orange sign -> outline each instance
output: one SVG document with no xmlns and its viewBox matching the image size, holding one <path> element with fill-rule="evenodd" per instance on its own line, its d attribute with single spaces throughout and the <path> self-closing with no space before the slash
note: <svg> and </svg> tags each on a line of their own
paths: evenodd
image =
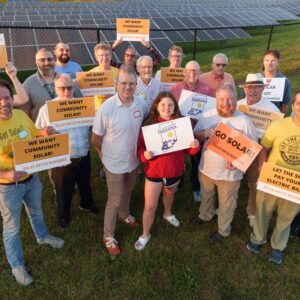
<svg viewBox="0 0 300 300">
<path fill-rule="evenodd" d="M 79 87 L 84 96 L 92 96 L 100 94 L 106 95 L 109 94 L 111 95 L 115 93 L 115 86 L 114 81 L 113 72 L 111 69 L 110 71 L 96 72 L 78 72 L 76 73 L 77 81 Z"/>
<path fill-rule="evenodd" d="M 66 100 L 55 100 L 47 101 L 47 104 L 49 116 L 49 120 L 51 124 L 56 129 L 64 129 L 85 126 L 92 126 L 95 113 L 95 101 L 91 96 L 86 98 L 77 98 Z"/>
<path fill-rule="evenodd" d="M 300 204 L 300 172 L 293 170 L 281 167 L 270 163 L 264 163 L 258 181 L 257 189 L 273 195 L 296 203 Z"/>
<path fill-rule="evenodd" d="M 166 83 L 176 83 L 184 81 L 183 68 L 174 68 L 162 67 L 161 70 L 161 82 Z"/>
<path fill-rule="evenodd" d="M 234 166 L 243 172 L 245 172 L 262 148 L 263 147 L 247 137 L 237 130 L 233 129 L 226 125 L 221 122 L 215 129 L 215 134 L 207 141 L 206 147 L 222 157 L 229 162 Z"/>
<path fill-rule="evenodd" d="M 0 34 L 0 68 L 5 68 L 7 64 L 8 59 L 7 58 L 7 52 L 5 43 L 4 34 Z"/>
<path fill-rule="evenodd" d="M 43 170 L 49 169 L 60 166 L 65 165 L 70 163 L 69 144 L 69 134 L 58 134 L 45 137 L 41 137 L 27 140 L 20 140 L 13 143 L 14 162 L 16 171 L 27 171 L 28 173 L 32 173 Z"/>
<path fill-rule="evenodd" d="M 140 41 L 143 39 L 147 41 L 149 41 L 150 26 L 150 20 L 148 19 L 135 19 L 117 18 L 116 22 L 117 26 L 117 40 L 121 39 L 124 41 Z"/>
<path fill-rule="evenodd" d="M 238 110 L 243 113 L 247 114 L 251 119 L 255 126 L 257 130 L 257 134 L 259 138 L 263 138 L 262 137 L 265 131 L 270 125 L 273 121 L 284 118 L 284 114 L 277 112 L 273 112 L 269 110 L 256 107 L 252 107 L 245 104 L 241 104 L 238 106 Z"/>
</svg>

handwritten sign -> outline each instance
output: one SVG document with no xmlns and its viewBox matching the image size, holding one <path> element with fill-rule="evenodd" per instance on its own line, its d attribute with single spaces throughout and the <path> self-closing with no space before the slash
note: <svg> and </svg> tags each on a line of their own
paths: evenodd
<svg viewBox="0 0 300 300">
<path fill-rule="evenodd" d="M 178 104 L 179 106 L 180 111 L 183 116 L 189 116 L 194 119 L 199 119 L 203 113 L 204 112 L 212 108 L 216 108 L 216 103 L 215 98 L 204 95 L 186 90 L 182 90 Z"/>
<path fill-rule="evenodd" d="M 76 73 L 77 81 L 79 87 L 81 91 L 84 96 L 93 96 L 98 94 L 105 95 L 111 95 L 115 93 L 115 87 L 114 82 L 113 71 L 109 70 L 111 71 L 95 72 L 78 72 Z"/>
<path fill-rule="evenodd" d="M 0 34 L 0 68 L 5 68 L 7 64 L 8 59 L 7 58 L 7 53 L 5 41 L 4 36 L 4 34 Z"/>
<path fill-rule="evenodd" d="M 273 121 L 284 118 L 284 114 L 277 112 L 273 112 L 269 110 L 251 106 L 245 104 L 241 104 L 237 107 L 239 111 L 246 114 L 250 117 L 256 128 L 256 131 L 258 138 L 262 138 L 263 134 Z"/>
<path fill-rule="evenodd" d="M 161 85 L 161 90 L 164 91 L 170 91 L 171 87 L 176 83 L 184 81 L 183 68 L 174 68 L 162 67 L 161 70 L 161 79 L 160 77 Z"/>
<path fill-rule="evenodd" d="M 281 102 L 283 101 L 283 97 L 285 84 L 285 78 L 263 78 L 264 83 L 267 84 L 268 84 L 264 89 L 262 96 L 262 98 L 263 98 L 269 101 L 277 102 Z"/>
<path fill-rule="evenodd" d="M 211 136 L 206 145 L 206 147 L 222 157 L 229 162 L 235 167 L 244 172 L 245 172 L 262 148 L 262 146 L 245 136 L 240 132 L 236 130 L 231 128 L 223 123 L 220 123 L 215 129 L 215 135 Z"/>
<path fill-rule="evenodd" d="M 89 126 L 93 125 L 93 121 L 95 114 L 95 102 L 93 98 L 73 98 L 75 99 L 63 100 L 55 100 L 47 101 L 47 105 L 49 116 L 50 125 L 58 130 L 72 128 L 76 127 Z"/>
<path fill-rule="evenodd" d="M 300 172 L 293 170 L 281 167 L 270 163 L 264 163 L 258 181 L 257 189 L 262 191 L 284 199 L 300 204 Z"/>
<path fill-rule="evenodd" d="M 22 140 L 13 142 L 13 147 L 15 170 L 18 171 L 25 171 L 29 173 L 33 173 L 44 170 L 54 168 L 60 166 L 66 165 L 70 163 L 69 142 L 69 134 L 57 134 L 59 135 L 54 135 L 26 140 Z"/>
<path fill-rule="evenodd" d="M 145 41 L 149 41 L 150 25 L 150 20 L 148 19 L 135 19 L 117 18 L 117 40 L 121 39 L 124 41 L 141 41 L 143 38 Z"/>
<path fill-rule="evenodd" d="M 155 156 L 162 154 L 176 151 L 189 148 L 189 144 L 194 140 L 194 137 L 190 119 L 189 117 L 180 118 L 159 123 L 147 126 L 142 127 L 142 130 L 144 138 L 147 151 L 152 151 Z"/>
</svg>

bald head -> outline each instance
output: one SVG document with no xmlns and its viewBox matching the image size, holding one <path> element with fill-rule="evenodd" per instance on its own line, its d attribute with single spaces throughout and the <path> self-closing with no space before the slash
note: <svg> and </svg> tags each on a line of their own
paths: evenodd
<svg viewBox="0 0 300 300">
<path fill-rule="evenodd" d="M 184 74 L 185 82 L 189 85 L 187 86 L 192 86 L 196 84 L 201 71 L 200 70 L 200 66 L 197 61 L 192 60 L 187 63 L 184 70 Z"/>
</svg>

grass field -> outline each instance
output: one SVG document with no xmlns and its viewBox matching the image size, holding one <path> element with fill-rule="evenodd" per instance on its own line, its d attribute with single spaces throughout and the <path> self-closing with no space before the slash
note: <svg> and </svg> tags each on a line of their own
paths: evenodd
<svg viewBox="0 0 300 300">
<path fill-rule="evenodd" d="M 291 240 L 285 252 L 285 261 L 283 265 L 277 266 L 268 262 L 269 244 L 264 246 L 260 255 L 255 255 L 248 252 L 245 246 L 250 233 L 246 212 L 247 187 L 243 183 L 233 224 L 232 235 L 222 243 L 215 246 L 208 237 L 217 230 L 216 219 L 209 223 L 199 226 L 189 224 L 189 218 L 197 213 L 199 205 L 194 203 L 187 175 L 184 190 L 176 194 L 175 199 L 174 212 L 181 222 L 180 228 L 173 228 L 163 220 L 161 204 L 158 209 L 151 240 L 143 252 L 137 253 L 132 245 L 141 232 L 141 228 L 133 230 L 122 224 L 117 224 L 116 237 L 122 247 L 122 255 L 114 260 L 109 257 L 102 242 L 103 213 L 106 201 L 106 183 L 99 178 L 100 162 L 92 149 L 92 185 L 96 204 L 102 210 L 98 217 L 92 216 L 78 209 L 78 192 L 73 200 L 71 225 L 69 229 L 63 230 L 57 227 L 51 186 L 46 171 L 41 174 L 44 186 L 43 201 L 45 216 L 50 232 L 64 238 L 66 243 L 64 248 L 56 250 L 46 246 L 38 246 L 25 213 L 23 212 L 21 233 L 26 263 L 32 271 L 34 282 L 31 286 L 23 287 L 16 284 L 6 260 L 3 247 L 0 247 L 0 299 L 224 299 L 298 299 L 300 283 L 300 241 Z M 267 45 L 267 32 L 262 30 L 252 32 L 255 38 L 224 43 L 221 48 L 219 43 L 198 43 L 197 57 L 204 71 L 209 70 L 211 58 L 217 51 L 228 54 L 230 61 L 229 71 L 240 81 L 244 80 L 247 73 L 259 71 L 261 56 Z M 271 47 L 278 48 L 283 55 L 280 70 L 290 75 L 293 91 L 300 87 L 297 73 L 300 69 L 299 50 L 299 26 L 275 28 Z M 141 220 L 143 205 L 143 183 L 138 183 L 132 197 L 132 214 Z M 185 62 L 192 57 L 187 45 L 182 45 L 186 54 Z"/>
</svg>

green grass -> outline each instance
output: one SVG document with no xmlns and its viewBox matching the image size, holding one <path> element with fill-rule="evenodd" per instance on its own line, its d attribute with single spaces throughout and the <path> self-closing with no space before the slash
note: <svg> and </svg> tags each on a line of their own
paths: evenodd
<svg viewBox="0 0 300 300">
<path fill-rule="evenodd" d="M 132 229 L 118 223 L 116 230 L 116 236 L 122 248 L 122 255 L 114 260 L 109 257 L 102 242 L 103 218 L 106 199 L 106 183 L 99 178 L 100 164 L 94 150 L 92 150 L 92 184 L 95 201 L 102 211 L 99 216 L 92 216 L 78 209 L 78 191 L 73 199 L 71 227 L 67 230 L 59 229 L 56 224 L 55 207 L 52 201 L 53 194 L 46 171 L 41 174 L 44 187 L 43 202 L 46 221 L 51 232 L 66 239 L 66 246 L 59 250 L 37 245 L 24 210 L 22 218 L 21 234 L 26 263 L 31 269 L 34 279 L 34 284 L 28 287 L 22 287 L 16 284 L 6 260 L 3 247 L 0 247 L 0 299 L 160 299 L 298 299 L 299 295 L 300 271 L 299 273 L 300 255 L 299 241 L 290 240 L 285 253 L 285 263 L 279 267 L 268 262 L 269 244 L 264 246 L 260 255 L 255 255 L 248 252 L 245 246 L 250 233 L 246 212 L 247 187 L 244 182 L 241 188 L 237 211 L 234 219 L 232 235 L 220 245 L 210 243 L 209 236 L 217 230 L 216 220 L 198 227 L 189 224 L 189 218 L 197 214 L 199 205 L 194 203 L 188 180 L 189 164 L 186 177 L 184 191 L 176 193 L 174 212 L 181 222 L 180 228 L 173 228 L 162 219 L 163 210 L 161 204 L 158 209 L 152 233 L 152 238 L 143 252 L 137 253 L 133 246 L 142 229 Z M 227 41 L 220 46 L 220 42 L 198 43 L 197 59 L 205 72 L 209 70 L 211 58 L 215 53 L 222 52 L 226 53 L 230 60 L 229 71 L 240 81 L 244 80 L 248 72 L 259 72 L 262 54 L 268 43 L 268 30 L 251 30 L 254 38 L 235 41 Z M 274 29 L 271 47 L 278 48 L 282 54 L 280 69 L 289 76 L 294 91 L 299 88 L 299 78 L 297 74 L 300 68 L 298 35 L 299 25 L 294 25 Z M 132 212 L 140 221 L 143 208 L 143 184 L 137 184 L 132 199 Z M 191 59 L 190 45 L 182 45 L 186 54 L 185 62 Z M 24 81 L 29 72 L 20 72 Z M 275 225 L 272 219 L 271 229 Z"/>
</svg>

